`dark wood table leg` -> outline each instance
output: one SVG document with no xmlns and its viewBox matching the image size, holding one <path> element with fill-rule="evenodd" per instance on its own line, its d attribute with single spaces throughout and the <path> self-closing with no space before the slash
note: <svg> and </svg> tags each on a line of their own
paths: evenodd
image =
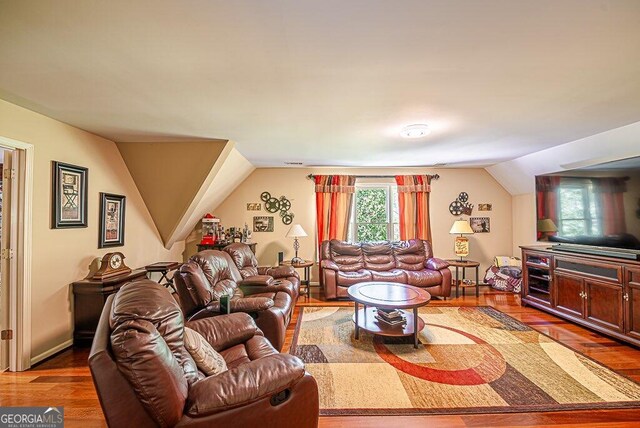
<svg viewBox="0 0 640 428">
<path fill-rule="evenodd" d="M 359 325 L 358 327 L 359 319 L 359 305 L 356 301 L 355 304 L 355 339 L 358 340 L 359 338 Z"/>
<path fill-rule="evenodd" d="M 466 296 L 466 290 L 465 292 L 464 282 L 466 278 L 466 267 L 462 267 L 462 280 L 461 280 L 463 284 L 462 289 L 462 293 L 463 297 Z"/>
<path fill-rule="evenodd" d="M 310 296 L 310 267 L 308 266 L 304 268 L 304 274 L 306 289 L 306 297 L 309 298 Z"/>
<path fill-rule="evenodd" d="M 479 297 L 479 266 L 477 266 L 475 267 L 476 275 L 476 297 Z"/>
<path fill-rule="evenodd" d="M 418 348 L 419 343 L 418 334 L 418 308 L 414 308 L 413 310 L 414 320 L 414 348 Z"/>
<path fill-rule="evenodd" d="M 459 283 L 458 266 L 456 266 L 455 269 L 456 287 L 456 298 L 460 297 L 459 296 Z"/>
</svg>

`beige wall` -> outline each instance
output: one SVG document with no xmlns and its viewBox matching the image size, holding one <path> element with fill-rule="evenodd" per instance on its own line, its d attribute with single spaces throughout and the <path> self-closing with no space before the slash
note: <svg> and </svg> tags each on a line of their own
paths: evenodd
<svg viewBox="0 0 640 428">
<path fill-rule="evenodd" d="M 117 146 L 136 184 L 162 238 L 164 243 L 169 242 L 174 231 L 187 211 L 226 145 L 228 140 L 173 141 L 136 142 L 120 142 Z"/>
<path fill-rule="evenodd" d="M 511 196 L 483 169 L 428 169 L 429 174 L 440 173 L 440 179 L 433 182 L 431 198 L 431 219 L 435 256 L 443 258 L 453 258 L 453 237 L 448 233 L 455 218 L 448 211 L 449 204 L 464 190 L 469 194 L 471 203 L 475 204 L 473 216 L 491 217 L 491 233 L 471 235 L 471 254 L 468 258 L 482 262 L 481 275 L 495 255 L 512 255 L 512 223 Z M 301 257 L 311 259 L 315 257 L 315 202 L 314 185 L 305 177 L 310 173 L 325 174 L 336 173 L 365 175 L 378 174 L 403 174 L 424 173 L 425 169 L 365 169 L 359 168 L 322 169 L 258 168 L 220 205 L 211 212 L 220 218 L 225 227 L 251 225 L 254 215 L 273 215 L 263 211 L 246 211 L 246 202 L 260 202 L 260 194 L 265 190 L 277 197 L 284 195 L 292 201 L 292 210 L 295 214 L 294 223 L 300 223 L 310 236 L 301 240 Z M 285 251 L 285 258 L 293 257 L 292 240 L 284 237 L 290 227 L 285 225 L 275 213 L 275 229 L 273 233 L 253 233 L 253 239 L 257 244 L 257 256 L 261 264 L 275 264 L 278 251 Z M 493 203 L 493 211 L 479 212 L 476 207 L 480 203 Z M 195 248 L 188 245 L 185 254 L 193 254 Z M 315 271 L 313 280 L 318 279 Z"/>
<path fill-rule="evenodd" d="M 165 260 L 180 260 L 184 244 L 176 244 L 171 251 L 165 250 L 149 213 L 114 142 L 110 141 L 44 116 L 0 100 L 0 136 L 33 144 L 35 148 L 33 209 L 32 332 L 32 357 L 44 354 L 48 351 L 68 342 L 72 337 L 73 322 L 70 283 L 86 276 L 91 260 L 114 249 L 97 249 L 98 227 L 99 191 L 127 195 L 125 246 L 115 248 L 125 254 L 127 264 L 134 268 L 156 261 Z M 76 229 L 50 229 L 51 164 L 53 160 L 84 166 L 89 169 L 88 181 L 89 185 L 88 227 Z"/>
</svg>

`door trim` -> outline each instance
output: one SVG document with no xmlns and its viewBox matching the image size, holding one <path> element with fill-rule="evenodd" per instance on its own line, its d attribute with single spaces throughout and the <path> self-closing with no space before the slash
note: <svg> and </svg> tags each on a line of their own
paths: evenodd
<svg viewBox="0 0 640 428">
<path fill-rule="evenodd" d="M 12 214 L 16 215 L 17 222 L 12 222 L 11 247 L 15 249 L 15 256 L 10 260 L 9 307 L 10 314 L 8 327 L 14 331 L 14 338 L 9 343 L 9 371 L 23 371 L 31 367 L 31 315 L 32 253 L 33 182 L 34 160 L 34 145 L 0 136 L 0 145 L 10 149 L 17 149 L 14 164 L 16 171 L 16 179 L 11 182 L 12 190 Z"/>
</svg>

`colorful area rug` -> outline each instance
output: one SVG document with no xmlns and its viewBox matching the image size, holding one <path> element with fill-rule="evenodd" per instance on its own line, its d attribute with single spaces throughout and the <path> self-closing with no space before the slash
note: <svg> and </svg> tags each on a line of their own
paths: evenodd
<svg viewBox="0 0 640 428">
<path fill-rule="evenodd" d="M 413 349 L 412 338 L 386 338 L 361 332 L 359 341 L 354 339 L 353 308 L 307 307 L 302 311 L 291 353 L 304 360 L 308 371 L 313 374 L 319 385 L 321 415 L 400 415 L 551 411 L 583 409 L 640 408 L 640 385 L 576 352 L 501 312 L 490 307 L 426 307 L 419 310 L 426 325 L 419 335 L 422 347 Z"/>
</svg>

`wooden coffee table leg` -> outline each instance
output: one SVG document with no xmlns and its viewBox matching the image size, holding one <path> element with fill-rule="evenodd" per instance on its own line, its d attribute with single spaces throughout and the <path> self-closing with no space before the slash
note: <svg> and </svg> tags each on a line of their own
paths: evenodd
<svg viewBox="0 0 640 428">
<path fill-rule="evenodd" d="M 356 340 L 359 339 L 359 327 L 358 325 L 359 321 L 358 316 L 359 318 L 359 306 L 357 302 L 355 302 L 355 338 Z"/>
<path fill-rule="evenodd" d="M 459 281 L 458 266 L 456 266 L 455 269 L 456 293 L 456 298 L 460 297 L 459 296 Z"/>
<path fill-rule="evenodd" d="M 479 268 L 477 265 L 475 269 L 476 279 L 476 297 L 479 297 Z"/>
</svg>

